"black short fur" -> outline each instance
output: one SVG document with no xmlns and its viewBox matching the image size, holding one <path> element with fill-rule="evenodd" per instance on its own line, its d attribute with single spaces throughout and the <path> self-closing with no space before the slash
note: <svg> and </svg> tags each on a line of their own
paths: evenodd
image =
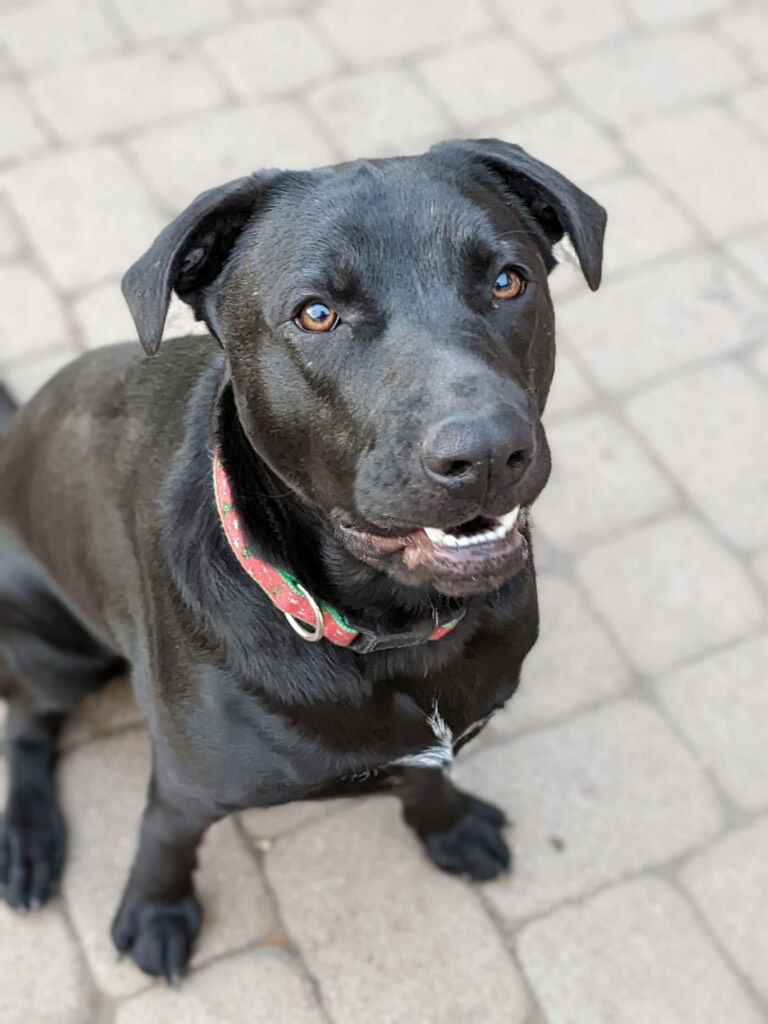
<svg viewBox="0 0 768 1024">
<path fill-rule="evenodd" d="M 207 825 L 234 810 L 395 784 L 406 818 L 438 867 L 491 878 L 510 863 L 498 810 L 462 792 L 438 768 L 401 763 L 435 745 L 435 708 L 459 747 L 510 697 L 538 629 L 533 557 L 508 579 L 500 562 L 458 575 L 355 540 L 362 532 L 391 540 L 425 525 L 449 528 L 481 515 L 493 518 L 534 500 L 549 476 L 549 457 L 541 419 L 554 365 L 554 319 L 547 286 L 554 241 L 569 233 L 591 288 L 599 283 L 604 210 L 572 184 L 513 145 L 483 140 L 442 144 L 422 157 L 353 163 L 309 172 L 264 172 L 205 193 L 175 220 L 125 277 L 124 290 L 149 359 L 132 343 L 91 352 L 63 370 L 14 418 L 0 450 L 0 691 L 8 697 L 9 799 L 0 834 L 0 882 L 10 905 L 25 909 L 47 899 L 59 878 L 65 839 L 52 781 L 56 733 L 62 717 L 126 661 L 151 734 L 154 767 L 138 852 L 113 928 L 114 942 L 148 972 L 174 978 L 183 972 L 201 919 L 192 884 L 196 847 Z M 435 643 L 365 655 L 299 638 L 237 563 L 223 535 L 212 496 L 211 455 L 217 445 L 231 479 L 236 507 L 259 556 L 295 574 L 314 595 L 382 633 L 403 630 L 439 611 L 465 612 L 456 629 Z M 525 458 L 482 459 L 458 480 L 425 470 L 425 446 L 437 427 L 458 446 L 508 443 L 511 431 Z M 159 342 L 172 288 L 208 323 L 212 335 Z M 330 334 L 303 334 L 292 320 L 303 300 L 320 297 L 341 312 L 341 325 Z M 528 284 L 515 302 L 492 302 L 491 287 L 502 266 L 516 266 Z"/>
</svg>

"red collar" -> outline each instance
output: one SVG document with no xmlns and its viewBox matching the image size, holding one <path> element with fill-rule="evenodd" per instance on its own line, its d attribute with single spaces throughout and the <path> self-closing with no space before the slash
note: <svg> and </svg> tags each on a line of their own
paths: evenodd
<svg viewBox="0 0 768 1024">
<path fill-rule="evenodd" d="M 323 638 L 338 646 L 350 647 L 360 653 L 389 648 L 415 646 L 426 641 L 436 641 L 453 629 L 463 616 L 463 612 L 443 624 L 436 620 L 425 629 L 418 631 L 380 635 L 358 626 L 351 625 L 340 612 L 324 602 L 317 602 L 294 576 L 254 556 L 246 543 L 239 517 L 233 505 L 230 482 L 216 450 L 213 457 L 213 481 L 216 504 L 223 530 L 232 551 L 241 567 L 262 589 L 281 612 L 298 635 L 312 643 Z"/>
</svg>

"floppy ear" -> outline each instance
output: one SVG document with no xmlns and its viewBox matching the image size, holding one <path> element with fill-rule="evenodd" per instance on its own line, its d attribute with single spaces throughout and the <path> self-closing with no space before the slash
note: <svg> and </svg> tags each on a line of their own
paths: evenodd
<svg viewBox="0 0 768 1024">
<path fill-rule="evenodd" d="M 579 260 L 584 276 L 592 291 L 598 288 L 601 276 L 603 243 L 607 214 L 603 207 L 553 168 L 533 158 L 519 146 L 496 139 L 456 140 L 436 145 L 429 151 L 439 156 L 456 156 L 477 167 L 478 163 L 492 170 L 527 207 L 553 244 L 568 233 Z"/>
<path fill-rule="evenodd" d="M 193 308 L 198 319 L 203 319 L 200 291 L 218 276 L 236 240 L 259 206 L 266 184 L 276 175 L 272 173 L 246 176 L 202 193 L 159 234 L 148 251 L 133 264 L 123 277 L 121 287 L 138 332 L 139 338 L 147 354 L 154 355 L 160 346 L 172 289 Z"/>
</svg>

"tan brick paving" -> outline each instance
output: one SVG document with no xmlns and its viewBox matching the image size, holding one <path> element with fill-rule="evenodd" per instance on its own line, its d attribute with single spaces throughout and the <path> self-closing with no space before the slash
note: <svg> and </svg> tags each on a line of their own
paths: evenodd
<svg viewBox="0 0 768 1024">
<path fill-rule="evenodd" d="M 616 1024 L 643 1024 L 653 1021 L 681 1024 L 718 1024 L 725 1019 L 738 1024 L 760 1024 L 764 1019 L 734 975 L 723 963 L 682 899 L 664 884 L 653 878 L 640 878 L 604 892 L 579 907 L 568 906 L 529 926 L 519 937 L 520 957 L 551 1024 L 600 1021 Z"/>
<path fill-rule="evenodd" d="M 766 591 L 768 594 L 768 548 L 755 556 L 752 560 L 752 567 L 757 577 L 761 580 Z"/>
<path fill-rule="evenodd" d="M 740 368 L 725 362 L 703 367 L 664 383 L 632 400 L 628 407 L 628 414 L 637 427 L 651 443 L 659 458 L 670 470 L 715 529 L 723 532 L 735 546 L 749 550 L 768 544 L 768 460 L 758 440 L 768 420 L 768 396 L 762 384 Z M 713 487 L 713 467 L 717 467 L 717 485 Z M 697 430 L 686 429 L 694 422 Z"/>
<path fill-rule="evenodd" d="M 542 639 L 526 664 L 520 694 L 458 762 L 456 779 L 507 808 L 517 861 L 513 875 L 479 889 L 430 869 L 390 799 L 312 803 L 247 813 L 216 828 L 202 848 L 199 885 L 208 918 L 189 979 L 178 991 L 151 984 L 128 961 L 117 962 L 107 931 L 132 851 L 146 783 L 148 748 L 126 681 L 117 681 L 81 708 L 65 730 L 61 785 L 71 833 L 63 894 L 44 913 L 26 919 L 0 909 L 1 1024 L 243 1024 L 261 1019 L 283 1024 L 492 1024 L 758 1024 L 768 1018 L 766 705 L 768 577 L 765 436 L 768 431 L 768 6 L 756 0 L 169 0 L 0 0 L 0 378 L 23 399 L 77 351 L 134 336 L 118 287 L 119 277 L 171 214 L 204 188 L 265 165 L 303 167 L 345 158 L 417 150 L 446 135 L 502 135 L 554 164 L 593 192 L 611 211 L 603 290 L 588 294 L 571 256 L 552 276 L 559 322 L 560 360 L 547 415 L 555 460 L 552 482 L 536 510 L 541 571 Z M 167 332 L 196 329 L 187 310 L 175 303 Z"/>
<path fill-rule="evenodd" d="M 4 363 L 27 357 L 32 354 L 56 348 L 66 343 L 67 333 L 63 307 L 55 293 L 41 276 L 28 266 L 22 263 L 0 264 L 0 292 L 2 299 L 0 306 L 0 338 L 2 345 L 0 352 L 0 361 Z"/>
<path fill-rule="evenodd" d="M 763 186 L 768 169 L 768 153 L 762 138 L 756 138 L 754 130 L 716 106 L 703 105 L 648 122 L 627 134 L 626 142 L 638 161 L 660 180 L 678 199 L 683 207 L 696 216 L 709 235 L 718 238 L 732 238 L 768 218 L 768 194 Z"/>
<path fill-rule="evenodd" d="M 502 0 L 494 0 L 494 6 L 499 18 L 507 22 L 511 30 L 518 34 L 521 40 L 529 43 L 533 49 L 550 58 L 557 58 L 585 47 L 589 47 L 626 33 L 629 26 L 620 5 L 611 0 L 553 0 L 545 4 L 510 5 Z"/>
<path fill-rule="evenodd" d="M 350 64 L 363 68 L 383 60 L 410 56 L 422 52 L 433 52 L 462 44 L 468 37 L 491 30 L 494 25 L 493 15 L 484 0 L 465 0 L 461 4 L 442 0 L 422 0 L 417 4 L 403 0 L 321 0 L 310 7 L 312 19 L 324 29 L 326 36 Z"/>
<path fill-rule="evenodd" d="M 698 250 L 690 255 L 664 260 L 613 281 L 609 278 L 596 296 L 582 290 L 575 300 L 560 307 L 560 336 L 586 365 L 596 380 L 607 390 L 622 390 L 654 380 L 705 357 L 730 351 L 747 341 L 764 337 L 768 321 L 768 305 L 764 296 L 723 259 Z"/>
<path fill-rule="evenodd" d="M 285 1022 L 289 1024 L 325 1024 L 326 1020 L 313 994 L 310 982 L 303 976 L 292 958 L 281 952 L 266 948 L 238 954 L 196 973 L 178 992 L 159 986 L 146 993 L 125 1002 L 117 1009 L 113 1024 L 237 1024 L 241 1022 Z"/>
<path fill-rule="evenodd" d="M 201 115 L 192 121 L 183 121 L 145 132 L 130 140 L 128 148 L 157 195 L 174 212 L 187 205 L 190 195 L 195 195 L 215 182 L 223 182 L 251 172 L 255 169 L 283 164 L 298 169 L 326 164 L 336 158 L 336 148 L 321 124 L 307 113 L 296 100 L 284 99 L 248 103 Z"/>
<path fill-rule="evenodd" d="M 676 30 L 664 35 L 623 41 L 567 63 L 563 67 L 563 77 L 573 93 L 600 117 L 620 126 L 629 126 L 689 102 L 718 96 L 742 85 L 748 74 L 726 46 L 695 30 Z"/>
<path fill-rule="evenodd" d="M 416 1018 L 424 1024 L 472 1024 L 480 1019 L 491 1024 L 523 1024 L 529 1004 L 517 969 L 505 955 L 503 943 L 470 888 L 459 880 L 439 877 L 421 853 L 414 838 L 401 835 L 400 804 L 391 797 L 361 802 L 277 841 L 267 857 L 267 870 L 288 928 L 321 986 L 331 1015 L 340 1024 L 385 1020 L 395 1024 L 408 1024 Z M 365 871 L 349 870 L 351 865 L 364 863 Z"/>
<path fill-rule="evenodd" d="M 764 84 L 758 84 L 733 97 L 732 105 L 743 117 L 751 121 L 764 135 L 768 130 L 768 87 Z"/>
<path fill-rule="evenodd" d="M 6 204 L 0 204 L 0 259 L 7 259 L 17 254 L 20 244 L 19 236 L 8 211 Z"/>
<path fill-rule="evenodd" d="M 586 894 L 604 884 L 678 856 L 702 844 L 719 830 L 721 816 L 716 797 L 693 758 L 682 748 L 658 713 L 639 701 L 618 700 L 581 714 L 568 721 L 484 750 L 456 766 L 456 776 L 462 786 L 478 790 L 501 805 L 515 824 L 511 832 L 516 856 L 515 870 L 508 876 L 488 884 L 483 891 L 487 899 L 510 924 L 541 913 L 566 900 Z"/>
<path fill-rule="evenodd" d="M 555 84 L 523 47 L 515 47 L 512 42 L 493 35 L 475 42 L 454 47 L 446 52 L 426 59 L 417 66 L 420 76 L 448 109 L 457 124 L 466 129 L 482 121 L 490 111 L 500 114 L 507 114 L 536 103 L 551 99 L 555 93 Z M 487 75 L 488 67 L 496 69 L 493 75 Z"/>
<path fill-rule="evenodd" d="M 725 38 L 732 40 L 737 45 L 737 53 L 757 68 L 768 72 L 768 12 L 763 4 L 759 3 L 736 5 L 733 13 L 724 14 L 717 25 Z"/>
<path fill-rule="evenodd" d="M 763 817 L 747 827 L 733 832 L 712 848 L 693 858 L 683 869 L 681 877 L 683 883 L 737 965 L 760 993 L 768 1000 L 768 930 L 764 927 L 768 914 L 768 818 Z"/>
<path fill-rule="evenodd" d="M 307 102 L 317 125 L 336 142 L 343 156 L 348 158 L 370 151 L 373 156 L 384 156 L 417 151 L 424 147 L 424 141 L 448 132 L 450 122 L 423 88 L 401 69 L 385 67 L 337 78 L 307 93 Z"/>
<path fill-rule="evenodd" d="M 123 25 L 133 38 L 140 41 L 169 36 L 177 36 L 180 30 L 185 33 L 197 33 L 225 23 L 233 18 L 234 8 L 230 0 L 176 0 L 172 3 L 158 3 L 154 0 L 111 0 L 112 6 Z"/>
<path fill-rule="evenodd" d="M 703 526 L 690 516 L 677 514 L 630 530 L 592 548 L 577 560 L 576 570 L 600 613 L 609 621 L 638 671 L 654 673 L 700 653 L 743 637 L 765 622 L 765 609 L 739 559 L 719 545 Z"/>
<path fill-rule="evenodd" d="M 520 687 L 513 700 L 492 721 L 492 728 L 507 735 L 515 735 L 535 727 L 559 721 L 571 713 L 620 695 L 631 686 L 631 674 L 604 627 L 586 605 L 583 595 L 573 583 L 562 577 L 542 572 L 539 577 L 539 596 L 541 608 L 541 639 L 525 662 Z M 568 673 L 560 671 L 563 665 L 569 665 Z"/>
<path fill-rule="evenodd" d="M 638 174 L 632 173 L 600 183 L 601 200 L 611 213 L 611 230 L 606 247 L 603 271 L 604 279 L 609 280 L 614 274 L 634 269 L 658 258 L 694 248 L 700 237 L 687 218 L 651 184 Z"/>
<path fill-rule="evenodd" d="M 768 231 L 763 229 L 742 239 L 736 238 L 726 247 L 726 251 L 733 257 L 746 273 L 750 273 L 756 280 L 768 288 Z"/>
<path fill-rule="evenodd" d="M 340 66 L 331 49 L 323 43 L 301 17 L 291 14 L 266 17 L 257 23 L 247 23 L 207 36 L 202 42 L 203 49 L 235 92 L 243 98 L 277 94 L 303 87 L 314 81 L 327 77 Z"/>
<path fill-rule="evenodd" d="M 66 65 L 117 50 L 120 46 L 120 35 L 115 29 L 107 7 L 97 0 L 48 0 L 40 3 L 6 3 L 0 10 L 0 37 L 11 58 L 11 66 L 29 72 L 57 65 Z"/>
<path fill-rule="evenodd" d="M 4 981 L 0 994 L 0 1019 L 6 1024 L 79 1024 L 91 1016 L 95 1001 L 76 941 L 64 920 L 60 907 L 52 905 L 29 917 L 15 913 L 3 903 L 0 907 L 0 968 Z"/>
<path fill-rule="evenodd" d="M 758 372 L 761 376 L 768 380 L 768 344 L 764 344 L 757 348 L 751 356 L 750 361 L 752 365 Z"/>
<path fill-rule="evenodd" d="M 768 664 L 768 636 L 762 635 L 661 677 L 656 686 L 660 699 L 702 760 L 711 770 L 730 799 L 745 810 L 760 810 L 768 807 L 768 759 L 764 756 L 768 747 L 768 688 L 765 684 Z"/>
<path fill-rule="evenodd" d="M 668 24 L 682 23 L 727 9 L 732 6 L 728 0 L 627 0 L 626 8 L 631 17 L 640 25 L 650 27 L 662 27 Z"/>
<path fill-rule="evenodd" d="M 147 237 L 151 237 L 163 223 L 141 183 L 116 148 L 105 144 L 53 152 L 32 163 L 16 164 L 1 178 L 35 249 L 57 284 L 64 289 L 75 289 L 119 273 L 143 251 Z"/>
<path fill-rule="evenodd" d="M 547 488 L 539 500 L 537 511 L 542 533 L 558 547 L 578 552 L 592 540 L 646 519 L 669 508 L 673 500 L 673 490 L 642 449 L 641 445 L 611 415 L 599 410 L 570 417 L 552 426 L 547 433 L 553 456 L 553 471 Z"/>
<path fill-rule="evenodd" d="M 171 119 L 205 110 L 221 104 L 225 94 L 215 74 L 198 58 L 178 47 L 166 46 L 100 60 L 83 67 L 68 67 L 37 76 L 30 84 L 31 95 L 42 115 L 59 137 L 72 142 L 100 136 L 118 134 L 159 119 Z"/>
<path fill-rule="evenodd" d="M 7 161 L 15 158 L 24 157 L 45 148 L 46 142 L 45 136 L 38 126 L 31 108 L 18 88 L 12 82 L 0 83 L 0 161 Z"/>
<path fill-rule="evenodd" d="M 559 417 L 578 412 L 593 404 L 596 399 L 594 389 L 567 351 L 561 345 L 557 360 L 557 369 L 547 402 L 546 413 L 550 424 Z"/>
</svg>

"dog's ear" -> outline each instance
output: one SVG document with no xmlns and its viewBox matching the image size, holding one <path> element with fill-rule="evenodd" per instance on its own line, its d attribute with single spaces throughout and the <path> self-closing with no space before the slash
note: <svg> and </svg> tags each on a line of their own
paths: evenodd
<svg viewBox="0 0 768 1024">
<path fill-rule="evenodd" d="M 277 171 L 240 178 L 202 193 L 160 233 L 146 253 L 129 268 L 122 280 L 122 291 L 136 326 L 140 340 L 147 354 L 154 355 L 160 346 L 172 290 L 192 306 L 198 319 L 203 318 L 203 311 L 197 300 L 202 290 L 218 276 L 237 238 L 261 205 L 267 184 L 276 177 Z"/>
<path fill-rule="evenodd" d="M 524 203 L 544 231 L 551 244 L 560 240 L 564 234 L 568 235 L 578 256 L 584 277 L 592 290 L 597 290 L 601 278 L 603 243 L 607 214 L 603 207 L 553 168 L 533 158 L 519 146 L 496 139 L 456 140 L 435 145 L 430 151 L 439 157 L 457 159 L 472 173 L 472 165 L 488 167 L 499 180 Z"/>
</svg>

